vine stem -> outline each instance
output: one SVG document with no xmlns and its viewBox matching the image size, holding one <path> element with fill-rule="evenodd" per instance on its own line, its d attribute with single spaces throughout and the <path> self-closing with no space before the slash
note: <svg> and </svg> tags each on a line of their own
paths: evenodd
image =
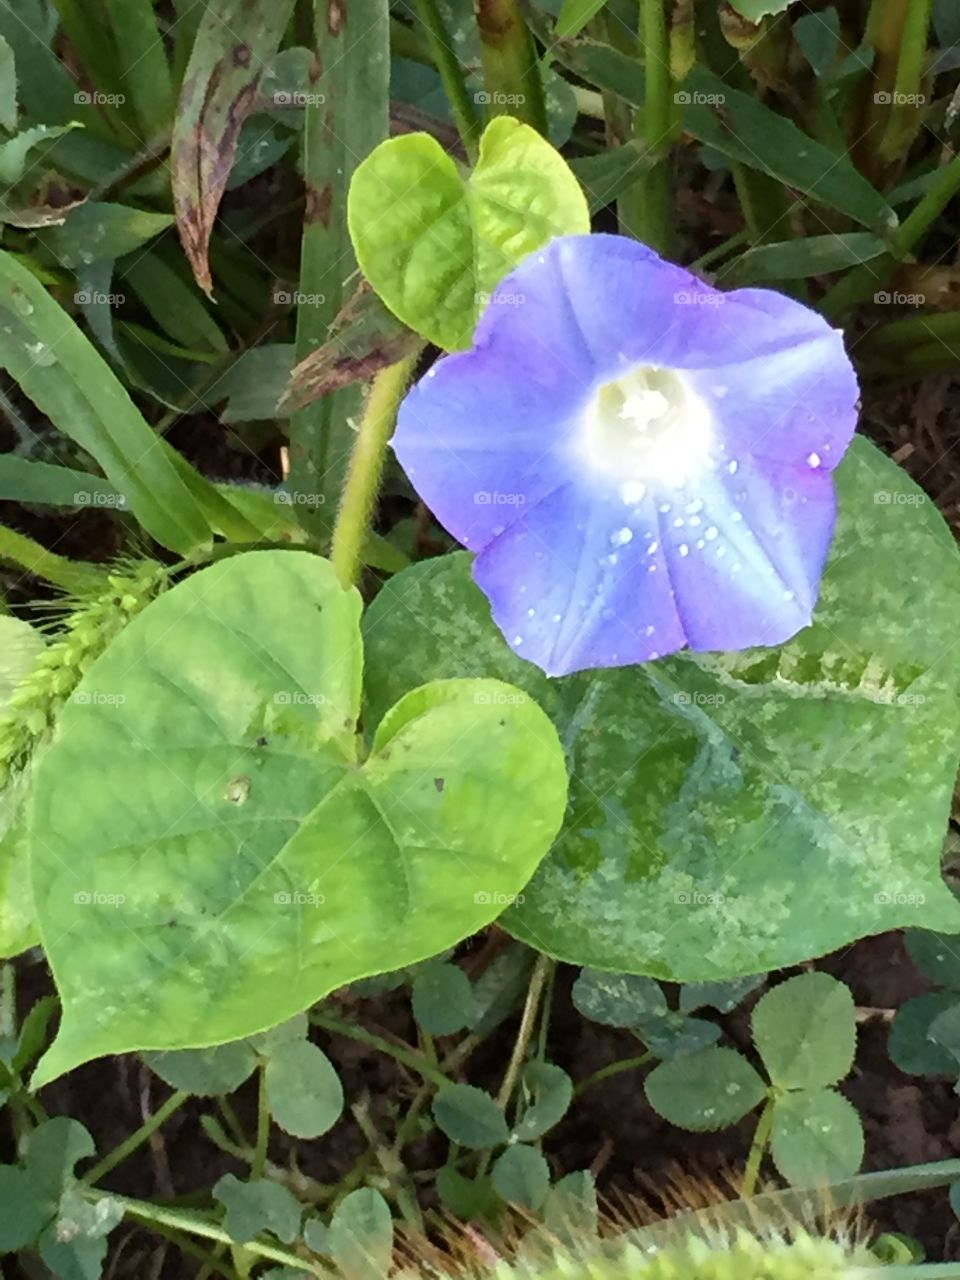
<svg viewBox="0 0 960 1280">
<path fill-rule="evenodd" d="M 360 574 L 362 550 L 368 534 L 381 479 L 387 446 L 395 424 L 398 409 L 419 355 L 419 349 L 416 353 L 382 370 L 374 379 L 354 446 L 333 533 L 331 559 L 342 585 L 347 588 L 356 584 Z"/>
<path fill-rule="evenodd" d="M 641 226 L 637 227 L 640 239 L 661 252 L 670 251 L 672 188 L 669 160 L 673 129 L 673 82 L 670 64 L 669 34 L 663 0 L 641 0 L 642 31 L 645 54 L 645 98 L 643 132 L 646 143 L 657 156 L 657 161 L 645 176 L 641 186 Z"/>
<path fill-rule="evenodd" d="M 93 1201 L 108 1200 L 120 1207 L 126 1216 L 150 1225 L 154 1224 L 231 1246 L 235 1243 L 224 1229 L 217 1224 L 184 1211 L 165 1208 L 148 1202 L 89 1189 L 86 1197 Z M 330 1272 L 319 1265 L 306 1260 L 292 1252 L 253 1239 L 242 1246 L 245 1251 L 256 1256 L 329 1280 Z"/>
<path fill-rule="evenodd" d="M 577 1098 L 584 1092 L 598 1083 L 624 1072 L 642 1067 L 654 1060 L 654 1055 L 648 1051 L 641 1055 L 616 1061 L 598 1070 L 578 1083 L 574 1088 L 573 1097 Z"/>
<path fill-rule="evenodd" d="M 449 1078 L 440 1067 L 434 1066 L 422 1055 L 412 1050 L 395 1045 L 384 1038 L 363 1028 L 319 1012 L 312 1012 L 309 1017 L 312 1024 L 367 1045 L 392 1057 L 417 1073 L 424 1079 L 431 1081 L 439 1086 L 443 1086 L 449 1083 Z"/>
<path fill-rule="evenodd" d="M 270 1127 L 270 1118 L 269 1103 L 266 1084 L 266 1065 L 262 1062 L 258 1075 L 258 1098 L 256 1143 L 251 1163 L 251 1179 L 255 1180 L 262 1177 L 265 1169 L 269 1143 Z"/>
<path fill-rule="evenodd" d="M 29 573 L 39 577 L 73 594 L 81 594 L 95 587 L 103 587 L 106 579 L 103 571 L 91 565 L 72 561 L 46 549 L 32 539 L 0 524 L 0 562 L 11 562 Z"/>
<path fill-rule="evenodd" d="M 533 1034 L 541 998 L 548 976 L 555 965 L 551 958 L 541 953 L 538 957 L 532 973 L 518 1033 L 510 1060 L 497 1099 L 498 1104 L 503 1111 L 507 1108 L 519 1078 L 528 1047 Z"/>
<path fill-rule="evenodd" d="M 768 1145 L 773 1125 L 775 1099 L 771 1097 L 767 1101 L 759 1120 L 747 1161 L 740 1197 L 745 1200 L 752 1196 L 755 1192 L 762 1161 Z"/>
<path fill-rule="evenodd" d="M 186 1102 L 190 1095 L 186 1092 L 178 1090 L 171 1095 L 134 1133 L 110 1152 L 80 1180 L 86 1185 L 94 1185 L 125 1160 L 146 1141 Z"/>
<path fill-rule="evenodd" d="M 440 75 L 461 140 L 471 164 L 475 164 L 478 157 L 481 126 L 473 101 L 467 91 L 462 70 L 435 0 L 415 0 L 417 13 L 425 30 L 433 62 Z"/>
</svg>

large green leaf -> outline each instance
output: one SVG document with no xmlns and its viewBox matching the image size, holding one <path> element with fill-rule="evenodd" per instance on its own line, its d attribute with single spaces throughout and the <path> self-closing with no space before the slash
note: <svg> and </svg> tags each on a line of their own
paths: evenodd
<svg viewBox="0 0 960 1280">
<path fill-rule="evenodd" d="M 93 665 L 60 718 L 53 745 L 36 767 L 30 828 L 32 876 L 41 932 L 64 1004 L 61 1033 L 37 1071 L 43 1082 L 97 1055 L 133 1049 L 199 1047 L 241 1038 L 288 1018 L 346 982 L 423 960 L 482 927 L 523 887 L 560 825 L 567 788 L 562 753 L 549 720 L 531 699 L 496 682 L 448 681 L 419 687 L 382 718 L 370 756 L 357 757 L 361 670 L 360 595 L 341 588 L 329 563 L 303 551 L 252 552 L 205 569 L 148 606 Z"/>
<path fill-rule="evenodd" d="M 679 654 L 665 661 L 551 680 L 509 651 L 470 575 L 467 553 L 414 566 L 386 583 L 367 614 L 367 691 L 372 719 L 421 676 L 498 676 L 526 689 L 552 716 L 567 750 L 572 785 L 565 830 L 519 903 L 500 922 L 519 938 L 569 962 L 684 981 L 733 977 L 792 964 L 867 935 L 909 924 L 951 932 L 960 928 L 960 908 L 940 878 L 939 857 L 957 765 L 960 718 L 953 647 L 960 622 L 960 559 L 949 532 L 931 503 L 901 469 L 859 438 L 837 472 L 841 516 L 814 623 L 783 648 L 710 655 Z"/>
<path fill-rule="evenodd" d="M 555 236 L 590 231 L 589 214 L 583 191 L 561 155 L 530 127 L 504 115 L 492 120 L 481 140 L 479 160 L 467 183 L 461 176 L 453 159 L 428 134 L 412 134 L 382 143 L 355 172 L 349 196 L 347 217 L 360 268 L 385 303 L 404 323 L 441 347 L 452 349 L 467 347 L 486 297 L 520 260 Z"/>
</svg>

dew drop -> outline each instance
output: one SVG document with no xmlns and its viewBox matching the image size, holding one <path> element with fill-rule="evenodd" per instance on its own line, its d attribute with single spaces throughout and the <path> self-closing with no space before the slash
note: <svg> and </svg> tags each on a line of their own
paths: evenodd
<svg viewBox="0 0 960 1280">
<path fill-rule="evenodd" d="M 819 454 L 815 452 L 811 452 L 807 457 L 807 461 L 811 468 L 818 468 L 821 464 L 821 459 Z"/>
<path fill-rule="evenodd" d="M 681 557 L 686 557 L 689 553 L 689 548 L 687 544 L 683 543 L 679 545 L 678 551 Z"/>
<path fill-rule="evenodd" d="M 628 544 L 633 539 L 633 532 L 629 527 L 624 527 L 611 535 L 611 543 L 615 546 L 622 546 Z"/>
<path fill-rule="evenodd" d="M 714 541 L 718 536 L 718 529 L 714 526 L 710 526 L 705 531 L 704 536 L 707 541 Z"/>
<path fill-rule="evenodd" d="M 734 474 L 737 472 L 739 465 L 736 460 L 731 460 L 728 464 L 727 468 L 730 474 Z"/>
<path fill-rule="evenodd" d="M 622 485 L 619 491 L 620 497 L 624 504 L 629 505 L 636 505 L 643 501 L 646 494 L 646 486 L 639 482 L 633 480 Z"/>
</svg>

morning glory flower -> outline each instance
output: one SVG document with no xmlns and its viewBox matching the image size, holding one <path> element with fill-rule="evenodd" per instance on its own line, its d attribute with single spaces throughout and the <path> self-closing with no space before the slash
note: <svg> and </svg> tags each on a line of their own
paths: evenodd
<svg viewBox="0 0 960 1280">
<path fill-rule="evenodd" d="M 855 431 L 859 387 L 839 333 L 810 308 L 762 288 L 721 292 L 626 237 L 598 234 L 560 238 L 527 259 L 500 284 L 481 317 L 472 350 L 442 358 L 405 397 L 393 446 L 415 489 L 449 532 L 476 555 L 473 572 L 509 645 L 550 675 L 648 661 L 688 646 L 696 652 L 781 644 L 810 622 L 835 523 L 836 505 L 832 475 Z"/>
</svg>

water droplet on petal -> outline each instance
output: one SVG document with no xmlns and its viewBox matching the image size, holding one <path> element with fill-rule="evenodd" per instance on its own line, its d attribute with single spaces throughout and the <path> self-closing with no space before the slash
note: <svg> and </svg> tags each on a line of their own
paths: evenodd
<svg viewBox="0 0 960 1280">
<path fill-rule="evenodd" d="M 739 464 L 736 460 L 731 460 L 729 463 L 727 468 L 730 474 L 734 474 L 737 472 Z"/>
<path fill-rule="evenodd" d="M 633 539 L 633 532 L 629 527 L 624 527 L 611 535 L 611 543 L 615 546 L 620 546 L 628 544 Z"/>
<path fill-rule="evenodd" d="M 687 544 L 683 543 L 678 547 L 679 553 L 682 557 L 686 557 L 689 553 L 689 548 Z"/>
<path fill-rule="evenodd" d="M 807 461 L 811 468 L 818 468 L 821 464 L 821 459 L 819 454 L 815 452 L 811 452 L 808 456 Z"/>
<path fill-rule="evenodd" d="M 707 541 L 712 541 L 716 539 L 718 535 L 718 529 L 714 526 L 710 526 L 705 531 L 704 536 Z"/>
</svg>

